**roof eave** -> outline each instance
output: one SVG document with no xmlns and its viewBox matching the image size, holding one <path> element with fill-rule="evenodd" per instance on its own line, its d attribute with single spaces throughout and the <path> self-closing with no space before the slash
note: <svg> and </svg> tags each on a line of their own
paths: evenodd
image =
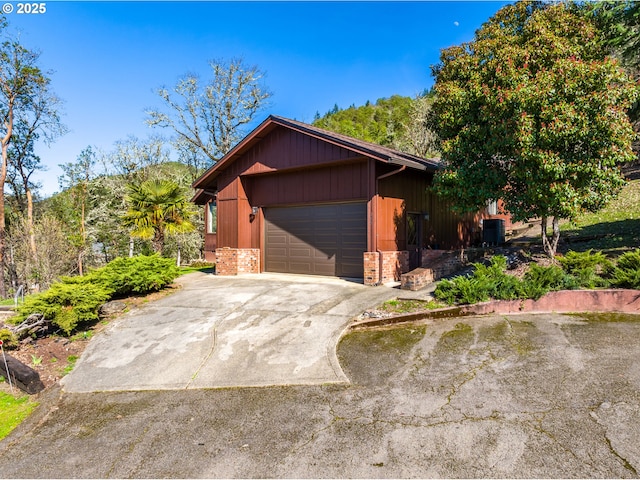
<svg viewBox="0 0 640 480">
<path fill-rule="evenodd" d="M 401 156 L 393 154 L 395 150 L 379 146 L 383 151 L 367 147 L 365 142 L 356 141 L 352 142 L 345 136 L 282 117 L 270 115 L 264 121 L 237 144 L 213 166 L 192 183 L 193 188 L 197 189 L 210 187 L 212 182 L 226 165 L 230 163 L 248 147 L 261 139 L 263 134 L 278 126 L 282 126 L 350 150 L 361 155 L 375 159 L 382 162 L 406 166 L 419 171 L 438 170 L 442 167 L 436 159 L 423 159 L 407 154 Z"/>
</svg>

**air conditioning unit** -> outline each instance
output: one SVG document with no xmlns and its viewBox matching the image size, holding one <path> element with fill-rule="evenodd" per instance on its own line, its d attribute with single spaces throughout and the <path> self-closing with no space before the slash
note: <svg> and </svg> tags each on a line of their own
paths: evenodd
<svg viewBox="0 0 640 480">
<path fill-rule="evenodd" d="M 501 245 L 505 243 L 505 223 L 504 219 L 483 219 L 483 233 L 482 235 L 483 243 L 489 245 Z"/>
</svg>

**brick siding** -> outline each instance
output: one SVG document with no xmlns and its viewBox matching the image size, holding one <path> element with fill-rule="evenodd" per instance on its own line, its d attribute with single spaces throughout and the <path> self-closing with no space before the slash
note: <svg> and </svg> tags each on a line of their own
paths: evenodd
<svg viewBox="0 0 640 480">
<path fill-rule="evenodd" d="M 452 274 L 466 265 L 470 262 L 474 261 L 483 256 L 484 252 L 480 249 L 469 249 L 458 251 L 441 251 L 432 250 L 427 252 L 426 256 L 423 251 L 423 266 L 406 273 L 401 276 L 401 289 L 416 291 L 435 281 Z"/>
<path fill-rule="evenodd" d="M 377 285 L 400 280 L 402 274 L 409 270 L 409 251 L 383 251 L 381 252 L 364 252 L 364 281 L 365 285 Z"/>
<path fill-rule="evenodd" d="M 224 276 L 252 273 L 260 273 L 260 249 L 238 249 L 225 247 L 216 249 L 215 255 L 216 265 L 216 274 Z"/>
</svg>

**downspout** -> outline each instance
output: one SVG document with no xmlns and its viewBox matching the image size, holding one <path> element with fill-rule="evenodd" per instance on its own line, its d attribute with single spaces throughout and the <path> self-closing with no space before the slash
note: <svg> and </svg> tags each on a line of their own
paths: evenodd
<svg viewBox="0 0 640 480">
<path fill-rule="evenodd" d="M 375 195 L 379 195 L 379 181 L 382 179 L 387 178 L 402 172 L 407 168 L 405 164 L 398 169 L 376 177 L 376 190 Z M 383 256 L 381 251 L 378 247 L 376 250 L 379 255 L 379 280 L 377 285 L 383 285 Z M 378 214 L 377 209 L 376 211 L 376 219 Z M 376 201 L 376 209 L 378 205 Z M 376 234 L 377 237 L 377 231 Z"/>
<path fill-rule="evenodd" d="M 398 169 L 379 176 L 377 177 L 377 181 L 394 175 L 400 173 L 406 169 L 406 165 L 404 165 Z M 378 188 L 378 184 L 376 184 L 376 191 Z"/>
</svg>

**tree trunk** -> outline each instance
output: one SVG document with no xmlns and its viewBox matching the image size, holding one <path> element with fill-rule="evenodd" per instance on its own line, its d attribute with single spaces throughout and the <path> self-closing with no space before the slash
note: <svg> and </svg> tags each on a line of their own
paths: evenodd
<svg viewBox="0 0 640 480">
<path fill-rule="evenodd" d="M 161 255 L 163 250 L 164 244 L 164 233 L 162 230 L 158 229 L 155 233 L 152 243 L 155 252 Z"/>
<path fill-rule="evenodd" d="M 81 200 L 81 217 L 80 226 L 81 240 L 82 240 L 79 254 L 78 255 L 78 271 L 80 276 L 83 276 L 83 258 L 84 250 L 86 246 L 86 240 L 85 217 L 85 185 L 83 185 L 83 196 Z"/>
<path fill-rule="evenodd" d="M 8 148 L 13 132 L 13 102 L 9 102 L 8 111 L 5 123 L 6 133 L 2 140 L 2 164 L 0 167 L 0 298 L 6 298 L 6 287 L 4 277 L 4 272 L 6 260 L 5 258 L 6 240 L 5 207 L 5 203 L 4 188 L 7 174 L 8 156 Z"/>
<path fill-rule="evenodd" d="M 29 239 L 30 252 L 34 266 L 37 262 L 37 248 L 36 244 L 34 224 L 33 211 L 33 199 L 31 191 L 28 187 L 25 186 L 26 190 L 27 206 L 27 224 Z"/>
<path fill-rule="evenodd" d="M 133 237 L 130 237 L 129 244 L 129 258 L 132 258 L 134 255 L 134 241 Z"/>
<path fill-rule="evenodd" d="M 82 250 L 78 252 L 78 258 L 77 263 L 79 276 L 83 276 L 83 252 Z"/>
<path fill-rule="evenodd" d="M 548 217 L 542 217 L 541 222 L 541 234 L 543 246 L 545 252 L 550 258 L 554 258 L 556 253 L 560 237 L 559 218 L 555 216 L 552 219 L 552 228 L 553 232 L 551 238 L 548 237 L 547 232 Z"/>
</svg>

